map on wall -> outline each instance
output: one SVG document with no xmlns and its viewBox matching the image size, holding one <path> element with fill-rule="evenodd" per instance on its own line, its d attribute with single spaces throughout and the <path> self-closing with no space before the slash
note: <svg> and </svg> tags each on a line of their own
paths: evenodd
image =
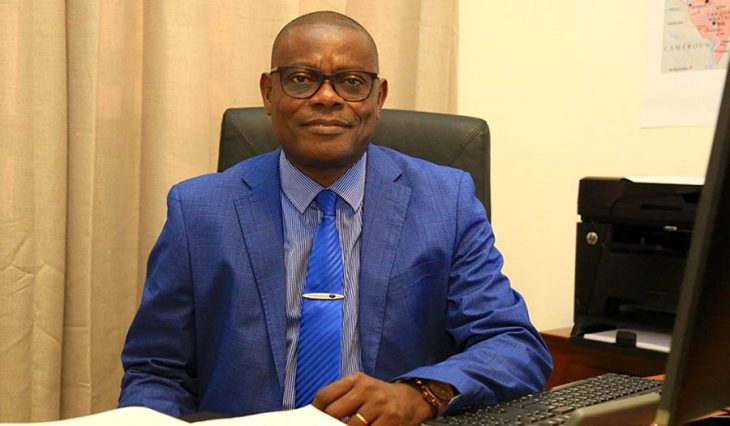
<svg viewBox="0 0 730 426">
<path fill-rule="evenodd" d="M 662 60 L 662 72 L 674 72 L 698 70 L 726 69 L 728 65 L 728 44 L 730 37 L 730 0 L 666 0 L 664 12 L 664 18 Z"/>
<path fill-rule="evenodd" d="M 716 119 L 726 71 L 728 67 L 730 32 L 730 0 L 647 0 L 646 54 L 644 86 L 641 113 L 641 127 L 708 126 L 714 126 Z"/>
</svg>

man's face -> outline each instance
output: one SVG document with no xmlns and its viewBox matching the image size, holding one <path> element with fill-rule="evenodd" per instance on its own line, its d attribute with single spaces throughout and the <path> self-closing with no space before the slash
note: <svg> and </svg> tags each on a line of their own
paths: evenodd
<svg viewBox="0 0 730 426">
<path fill-rule="evenodd" d="M 316 93 L 308 99 L 295 99 L 282 92 L 280 75 L 264 73 L 261 78 L 260 86 L 266 112 L 271 116 L 274 129 L 289 161 L 310 177 L 325 175 L 337 178 L 361 157 L 372 135 L 387 93 L 387 83 L 383 80 L 375 80 L 370 97 L 358 102 L 348 102 L 337 94 L 329 80 L 325 81 Z M 317 69 L 326 75 L 342 70 L 378 71 L 377 56 L 363 34 L 352 29 L 326 25 L 308 25 L 290 29 L 281 42 L 272 59 L 272 67 L 290 66 L 294 65 Z"/>
</svg>

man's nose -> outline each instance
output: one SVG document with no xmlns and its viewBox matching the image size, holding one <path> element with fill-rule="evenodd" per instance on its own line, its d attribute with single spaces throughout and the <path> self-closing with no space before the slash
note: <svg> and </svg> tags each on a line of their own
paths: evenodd
<svg viewBox="0 0 730 426">
<path fill-rule="evenodd" d="M 340 104 L 344 103 L 344 100 L 339 96 L 335 90 L 332 82 L 327 78 L 322 84 L 315 94 L 309 99 L 315 103 L 322 104 L 328 106 Z"/>
</svg>

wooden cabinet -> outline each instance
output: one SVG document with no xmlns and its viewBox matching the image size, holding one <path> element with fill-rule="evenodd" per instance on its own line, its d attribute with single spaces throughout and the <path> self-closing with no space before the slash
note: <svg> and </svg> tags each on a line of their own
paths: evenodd
<svg viewBox="0 0 730 426">
<path fill-rule="evenodd" d="M 541 333 L 549 348 L 553 357 L 554 369 L 548 383 L 550 388 L 561 384 L 610 372 L 614 372 L 647 377 L 664 374 L 667 354 L 653 351 L 618 347 L 607 343 L 570 339 L 570 327 L 544 331 Z"/>
</svg>

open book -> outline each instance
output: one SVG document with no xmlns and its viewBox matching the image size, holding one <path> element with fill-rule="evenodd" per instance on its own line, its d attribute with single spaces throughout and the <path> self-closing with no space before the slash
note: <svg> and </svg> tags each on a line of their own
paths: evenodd
<svg viewBox="0 0 730 426">
<path fill-rule="evenodd" d="M 3 423 L 2 426 L 15 426 L 26 425 L 41 426 L 45 425 L 52 426 L 126 426 L 134 424 L 148 426 L 174 426 L 189 425 L 189 423 L 144 407 L 126 407 L 82 417 L 49 422 L 31 423 Z M 310 405 L 294 410 L 271 412 L 234 418 L 218 419 L 193 423 L 196 425 L 205 426 L 288 426 L 294 424 L 301 426 L 312 426 L 343 425 L 340 421 L 318 410 Z"/>
</svg>

